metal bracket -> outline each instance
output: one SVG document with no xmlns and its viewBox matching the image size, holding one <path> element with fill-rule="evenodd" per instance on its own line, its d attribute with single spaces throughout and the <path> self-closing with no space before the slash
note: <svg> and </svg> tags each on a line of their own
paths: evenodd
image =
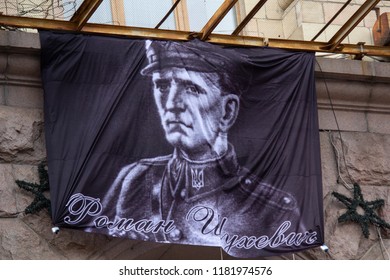
<svg viewBox="0 0 390 280">
<path fill-rule="evenodd" d="M 356 55 L 355 54 L 354 60 L 362 60 L 362 59 L 367 53 L 367 51 L 365 51 L 364 46 L 366 42 L 358 42 L 357 45 L 360 49 L 360 53 Z"/>
<path fill-rule="evenodd" d="M 188 40 L 196 39 L 200 39 L 202 36 L 202 34 L 200 33 L 194 32 L 190 32 L 187 37 Z"/>
<path fill-rule="evenodd" d="M 263 46 L 264 46 L 268 47 L 269 45 L 269 38 L 264 37 L 263 40 Z"/>
</svg>

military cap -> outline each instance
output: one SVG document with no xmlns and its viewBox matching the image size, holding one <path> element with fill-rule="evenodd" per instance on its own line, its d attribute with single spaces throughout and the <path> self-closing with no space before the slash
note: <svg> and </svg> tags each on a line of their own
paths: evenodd
<svg viewBox="0 0 390 280">
<path fill-rule="evenodd" d="M 216 73 L 221 77 L 220 82 L 224 90 L 233 91 L 237 94 L 241 94 L 243 89 L 246 88 L 250 80 L 250 76 L 244 68 L 246 62 L 245 57 L 238 52 L 208 43 L 203 42 L 197 39 L 185 42 L 165 41 L 146 41 L 146 54 L 148 63 L 141 71 L 141 75 L 151 75 L 154 71 L 158 71 L 170 67 L 184 68 L 190 71 L 206 73 Z"/>
</svg>

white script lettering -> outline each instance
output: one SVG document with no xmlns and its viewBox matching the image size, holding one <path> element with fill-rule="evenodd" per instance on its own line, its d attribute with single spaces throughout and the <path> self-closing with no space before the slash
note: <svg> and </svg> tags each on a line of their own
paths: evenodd
<svg viewBox="0 0 390 280">
<path fill-rule="evenodd" d="M 96 216 L 100 214 L 102 210 L 102 206 L 100 202 L 100 199 L 86 196 L 80 193 L 72 195 L 67 204 L 69 213 L 74 216 L 73 220 L 69 215 L 64 218 L 65 223 L 69 224 L 74 225 L 78 223 L 83 220 L 87 216 Z"/>
<path fill-rule="evenodd" d="M 106 216 L 98 216 L 93 222 L 96 228 L 106 228 L 112 231 L 125 231 L 123 232 L 134 231 L 140 233 L 156 233 L 162 231 L 165 235 L 175 229 L 174 221 L 170 220 L 151 220 L 143 219 L 135 221 L 134 219 L 117 217 L 113 222 Z M 94 217 L 99 215 L 102 211 L 103 207 L 100 201 L 100 199 L 87 196 L 80 193 L 78 193 L 71 196 L 71 197 L 66 205 L 68 207 L 69 215 L 64 218 L 64 222 L 71 225 L 75 225 L 79 223 L 87 217 Z"/>
</svg>

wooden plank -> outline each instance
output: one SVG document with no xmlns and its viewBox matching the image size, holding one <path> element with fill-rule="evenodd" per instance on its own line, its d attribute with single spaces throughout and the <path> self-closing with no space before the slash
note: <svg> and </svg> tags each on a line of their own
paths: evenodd
<svg viewBox="0 0 390 280">
<path fill-rule="evenodd" d="M 328 42 L 327 49 L 332 51 L 337 49 L 339 45 L 348 35 L 364 18 L 376 5 L 380 0 L 367 0 L 367 1 L 362 4 L 362 5 L 336 33 Z"/>
<path fill-rule="evenodd" d="M 158 29 L 165 21 L 172 13 L 180 2 L 182 0 L 176 0 L 176 1 L 170 9 L 166 14 L 156 26 L 155 29 Z"/>
<path fill-rule="evenodd" d="M 40 29 L 55 30 L 72 31 L 76 31 L 77 26 L 75 22 L 57 20 L 45 19 L 33 18 L 14 16 L 0 15 L 0 25 L 9 26 L 19 28 L 31 28 Z"/>
<path fill-rule="evenodd" d="M 78 9 L 72 17 L 70 21 L 73 22 L 77 23 L 77 30 L 80 31 L 87 22 L 102 2 L 104 0 L 84 0 L 80 7 Z"/>
<path fill-rule="evenodd" d="M 0 25 L 10 26 L 20 28 L 35 28 L 39 29 L 69 31 L 79 33 L 102 35 L 106 35 L 123 36 L 133 38 L 153 39 L 186 41 L 201 36 L 201 33 L 195 33 L 184 31 L 163 30 L 150 28 L 143 28 L 97 24 L 86 24 L 81 32 L 77 32 L 77 26 L 75 22 L 20 17 L 0 15 Z M 349 44 L 344 44 L 330 52 L 327 48 L 329 43 L 323 42 L 319 42 L 279 39 L 272 39 L 267 40 L 260 37 L 240 36 L 217 34 L 211 34 L 208 38 L 208 42 L 223 45 L 230 45 L 252 47 L 262 47 L 266 46 L 290 50 L 301 51 L 335 53 L 346 54 L 378 56 L 390 57 L 390 48 L 386 47 L 365 45 L 365 46 Z"/>
<path fill-rule="evenodd" d="M 200 38 L 202 40 L 207 40 L 207 39 L 212 32 L 222 20 L 233 6 L 235 5 L 238 0 L 225 0 L 215 13 L 209 20 L 200 32 L 202 34 Z"/>
<path fill-rule="evenodd" d="M 349 4 L 352 0 L 348 0 L 340 9 L 326 24 L 313 38 L 311 41 L 315 41 L 319 36 L 321 34 L 322 34 L 325 29 L 335 20 L 338 16 Z"/>
<path fill-rule="evenodd" d="M 244 19 L 237 27 L 233 32 L 232 35 L 238 35 L 249 22 L 264 5 L 267 1 L 268 0 L 260 0 L 247 15 Z"/>
</svg>

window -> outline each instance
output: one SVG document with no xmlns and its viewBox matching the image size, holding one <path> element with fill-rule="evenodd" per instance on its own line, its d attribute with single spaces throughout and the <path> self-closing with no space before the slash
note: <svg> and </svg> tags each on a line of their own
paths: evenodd
<svg viewBox="0 0 390 280">
<path fill-rule="evenodd" d="M 103 0 L 103 1 L 99 6 L 98 8 L 88 21 L 90 23 L 96 23 L 107 24 L 114 23 L 112 13 L 110 0 Z M 81 5 L 84 0 L 76 0 L 75 3 L 76 5 L 75 10 L 77 10 Z"/>
<path fill-rule="evenodd" d="M 89 21 L 92 23 L 111 23 L 119 25 L 153 28 L 157 25 L 170 9 L 176 1 L 172 0 L 104 0 Z M 160 27 L 160 29 L 164 29 L 192 31 L 196 32 L 200 31 L 225 0 L 182 0 L 176 8 Z M 218 33 L 222 33 L 231 34 L 237 25 L 235 8 L 233 7 L 213 32 Z M 81 0 L 77 0 L 78 4 L 81 3 Z"/>
<path fill-rule="evenodd" d="M 103 1 L 95 12 L 91 17 L 89 20 L 90 23 L 101 23 L 106 24 L 113 23 L 113 19 L 110 2 L 108 1 Z"/>
<path fill-rule="evenodd" d="M 130 26 L 145 27 L 154 28 L 160 21 L 170 9 L 172 5 L 172 0 L 141 0 L 143 1 L 135 0 L 124 0 L 124 10 L 126 25 Z M 176 29 L 174 15 L 172 14 L 169 18 L 168 17 L 160 28 L 163 29 Z"/>
<path fill-rule="evenodd" d="M 203 27 L 222 4 L 225 0 L 187 0 L 187 6 L 188 14 L 190 29 L 192 31 L 200 31 Z M 224 33 L 231 34 L 234 30 L 236 26 L 236 19 L 235 10 L 233 7 L 220 23 L 213 32 L 218 33 Z"/>
</svg>

